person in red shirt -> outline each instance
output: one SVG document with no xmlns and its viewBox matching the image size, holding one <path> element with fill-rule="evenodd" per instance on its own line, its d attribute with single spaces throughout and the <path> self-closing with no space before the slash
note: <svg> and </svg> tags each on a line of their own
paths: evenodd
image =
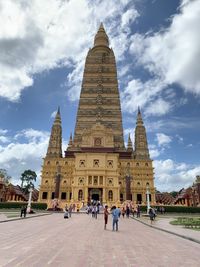
<svg viewBox="0 0 200 267">
<path fill-rule="evenodd" d="M 106 205 L 104 209 L 104 219 L 105 225 L 104 223 L 104 228 L 106 231 L 106 226 L 108 222 L 108 217 L 109 213 L 108 210 L 108 206 Z"/>
</svg>

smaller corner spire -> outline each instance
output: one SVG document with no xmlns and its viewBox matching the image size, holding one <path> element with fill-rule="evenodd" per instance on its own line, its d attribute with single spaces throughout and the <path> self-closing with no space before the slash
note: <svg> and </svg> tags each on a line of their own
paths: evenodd
<svg viewBox="0 0 200 267">
<path fill-rule="evenodd" d="M 130 132 L 128 138 L 127 151 L 133 151 L 132 143 L 130 135 Z"/>
<path fill-rule="evenodd" d="M 72 133 L 70 133 L 70 136 L 67 148 L 67 151 L 71 150 L 71 149 L 73 146 L 73 140 Z"/>
</svg>

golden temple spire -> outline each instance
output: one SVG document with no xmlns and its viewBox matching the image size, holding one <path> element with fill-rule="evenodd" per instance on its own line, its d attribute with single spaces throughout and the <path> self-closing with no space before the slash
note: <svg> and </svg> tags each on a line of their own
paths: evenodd
<svg viewBox="0 0 200 267">
<path fill-rule="evenodd" d="M 95 37 L 94 42 L 94 46 L 105 46 L 109 47 L 109 40 L 104 28 L 102 21 L 99 28 L 99 29 Z"/>
<path fill-rule="evenodd" d="M 73 142 L 72 137 L 72 132 L 70 135 L 70 139 L 68 144 L 68 148 L 72 147 Z"/>
<path fill-rule="evenodd" d="M 57 113 L 55 117 L 55 119 L 52 127 L 51 132 L 48 149 L 47 152 L 47 157 L 53 157 L 58 158 L 62 157 L 62 128 L 61 123 L 60 108 L 58 107 Z"/>
<path fill-rule="evenodd" d="M 141 112 L 139 107 L 138 106 L 138 111 L 136 124 L 135 133 L 135 152 L 134 152 L 136 160 L 137 159 L 149 159 L 149 152 L 147 140 L 146 134 L 146 130 L 143 123 L 142 116 Z"/>
</svg>

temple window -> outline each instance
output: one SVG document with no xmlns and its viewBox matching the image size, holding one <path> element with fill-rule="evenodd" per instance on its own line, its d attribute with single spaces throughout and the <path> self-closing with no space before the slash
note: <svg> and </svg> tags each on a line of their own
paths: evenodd
<svg viewBox="0 0 200 267">
<path fill-rule="evenodd" d="M 67 181 L 65 180 L 64 179 L 63 184 L 66 184 Z"/>
<path fill-rule="evenodd" d="M 139 183 L 138 181 L 137 186 L 140 186 L 140 182 Z"/>
<path fill-rule="evenodd" d="M 83 185 L 84 181 L 84 178 L 79 178 L 78 184 L 81 185 Z"/>
<path fill-rule="evenodd" d="M 148 166 L 148 163 L 145 163 L 145 166 Z"/>
<path fill-rule="evenodd" d="M 80 160 L 79 165 L 79 167 L 85 167 L 85 160 Z"/>
<path fill-rule="evenodd" d="M 57 161 L 56 164 L 57 165 L 60 163 Z"/>
<path fill-rule="evenodd" d="M 108 195 L 108 197 L 109 201 L 113 201 L 113 194 L 112 190 L 109 190 Z"/>
<path fill-rule="evenodd" d="M 48 181 L 48 180 L 46 180 L 45 182 L 47 185 Z"/>
<path fill-rule="evenodd" d="M 78 199 L 80 202 L 83 198 L 83 190 L 79 190 L 78 195 Z"/>
<path fill-rule="evenodd" d="M 149 182 L 148 183 L 147 181 L 146 186 L 149 186 Z"/>
<path fill-rule="evenodd" d="M 98 185 L 98 176 L 94 176 L 94 185 Z"/>
<path fill-rule="evenodd" d="M 50 163 L 50 161 L 48 161 L 47 164 L 48 166 Z"/>
<path fill-rule="evenodd" d="M 52 192 L 51 197 L 51 199 L 54 199 L 55 197 L 55 192 Z"/>
<path fill-rule="evenodd" d="M 92 184 L 92 176 L 87 177 L 89 178 L 89 182 L 87 183 Z"/>
<path fill-rule="evenodd" d="M 49 192 L 43 192 L 42 195 L 42 199 L 47 199 L 48 193 Z"/>
<path fill-rule="evenodd" d="M 99 167 L 99 160 L 95 159 L 93 162 L 93 167 Z"/>
<path fill-rule="evenodd" d="M 137 161 L 136 166 L 139 166 L 139 163 Z"/>
<path fill-rule="evenodd" d="M 108 160 L 108 166 L 109 168 L 113 168 L 113 160 Z"/>
<path fill-rule="evenodd" d="M 103 176 L 100 176 L 100 183 L 99 181 L 100 185 L 103 185 Z"/>
<path fill-rule="evenodd" d="M 62 192 L 61 194 L 61 198 L 62 200 L 66 199 L 66 192 Z"/>
</svg>

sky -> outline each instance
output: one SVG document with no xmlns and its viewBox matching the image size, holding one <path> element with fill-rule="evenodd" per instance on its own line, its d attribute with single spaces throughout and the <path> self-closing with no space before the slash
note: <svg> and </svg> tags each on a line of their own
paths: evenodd
<svg viewBox="0 0 200 267">
<path fill-rule="evenodd" d="M 91 0 L 0 0 L 0 135 L 0 169 L 6 169 L 14 184 L 19 184 L 21 173 L 27 169 L 34 170 L 38 176 L 36 185 L 40 185 L 40 175 L 43 159 L 46 154 L 50 133 L 56 111 L 59 105 L 61 110 L 63 137 L 63 152 L 67 147 L 70 133 L 74 131 L 78 103 L 85 60 L 88 51 L 93 45 L 94 38 L 101 21 L 103 23 L 116 57 L 125 142 L 126 144 L 129 132 L 134 144 L 134 131 L 138 106 L 140 106 L 147 134 L 150 153 L 153 163 L 155 175 L 155 188 L 162 192 L 178 190 L 189 187 L 194 182 L 196 175 L 200 175 L 200 36 L 199 32 L 200 24 L 200 0 Z"/>
</svg>

